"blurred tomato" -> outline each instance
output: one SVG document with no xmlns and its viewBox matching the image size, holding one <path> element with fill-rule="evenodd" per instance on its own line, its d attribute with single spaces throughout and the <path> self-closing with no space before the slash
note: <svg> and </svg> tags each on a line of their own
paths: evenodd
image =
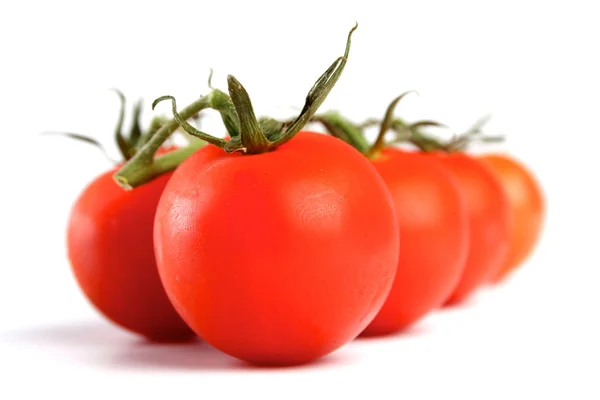
<svg viewBox="0 0 600 400">
<path fill-rule="evenodd" d="M 536 178 L 525 166 L 509 156 L 498 154 L 491 154 L 480 157 L 494 172 L 502 186 L 510 203 L 510 217 L 509 248 L 507 257 L 499 271 L 490 278 L 496 283 L 504 278 L 524 261 L 532 252 L 541 234 L 545 211 L 545 203 L 542 190 Z"/>
<path fill-rule="evenodd" d="M 457 180 L 465 203 L 469 221 L 470 243 L 469 252 L 464 273 L 458 285 L 447 301 L 448 304 L 454 304 L 465 300 L 493 275 L 497 274 L 505 261 L 509 248 L 510 205 L 504 190 L 493 171 L 487 164 L 462 152 L 435 152 L 434 154 L 441 160 Z"/>
<path fill-rule="evenodd" d="M 77 199 L 71 211 L 67 231 L 67 247 L 72 269 L 81 289 L 94 306 L 107 318 L 124 328 L 154 340 L 181 340 L 196 336 L 179 316 L 171 304 L 160 281 L 156 264 L 153 245 L 153 227 L 156 208 L 162 192 L 172 173 L 165 174 L 131 191 L 127 191 L 118 186 L 112 178 L 117 169 L 113 169 L 93 180 Z M 161 155 L 172 148 L 158 150 Z"/>
<path fill-rule="evenodd" d="M 457 181 L 439 159 L 420 152 L 408 152 L 388 147 L 381 150 L 379 156 L 370 159 L 390 190 L 396 211 L 400 233 L 401 247 L 396 275 L 390 294 L 379 313 L 363 333 L 363 335 L 378 335 L 391 333 L 406 328 L 435 308 L 440 307 L 450 295 L 458 283 L 464 271 L 469 242 L 468 219 Z"/>
</svg>

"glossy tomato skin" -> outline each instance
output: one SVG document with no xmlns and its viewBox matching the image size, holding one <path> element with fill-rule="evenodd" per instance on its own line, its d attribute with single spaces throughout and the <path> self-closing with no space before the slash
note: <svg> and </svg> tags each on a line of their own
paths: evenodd
<svg viewBox="0 0 600 400">
<path fill-rule="evenodd" d="M 164 341 L 189 339 L 196 336 L 179 316 L 171 304 L 160 281 L 153 251 L 153 225 L 157 204 L 171 174 L 166 174 L 131 191 L 125 191 L 116 184 L 112 177 L 116 169 L 105 173 L 90 183 L 76 201 L 71 211 L 67 232 L 68 255 L 77 282 L 91 303 L 106 317 L 122 327 L 153 340 Z"/>
<path fill-rule="evenodd" d="M 499 271 L 508 253 L 509 239 L 509 226 L 510 220 L 508 200 L 501 185 L 491 169 L 481 161 L 467 154 L 460 152 L 453 153 L 435 153 L 457 180 L 464 200 L 469 222 L 470 242 L 469 251 L 464 272 L 459 283 L 447 301 L 448 305 L 459 303 L 465 300 L 495 274 Z"/>
<path fill-rule="evenodd" d="M 371 322 L 389 293 L 396 269 L 399 249 L 398 229 L 392 200 L 384 183 L 368 160 L 347 144 L 334 137 L 302 131 L 294 139 L 271 152 L 257 155 L 227 154 L 211 145 L 201 149 L 180 165 L 167 186 L 158 208 L 155 226 L 155 245 L 159 271 L 169 297 L 186 322 L 207 342 L 228 354 L 251 363 L 269 365 L 286 365 L 304 363 L 328 354 L 354 338 Z"/>
<path fill-rule="evenodd" d="M 499 154 L 491 154 L 480 157 L 493 170 L 504 189 L 510 204 L 510 217 L 511 221 L 509 250 L 507 258 L 498 272 L 491 277 L 492 281 L 497 282 L 504 278 L 517 267 L 530 255 L 539 239 L 542 229 L 545 213 L 545 201 L 542 190 L 535 176 L 521 163 L 511 157 Z"/>
<path fill-rule="evenodd" d="M 366 336 L 389 334 L 406 328 L 446 301 L 458 283 L 464 270 L 469 244 L 468 220 L 458 184 L 440 160 L 420 152 L 409 152 L 386 147 L 372 162 L 384 180 L 390 191 L 396 210 L 401 241 L 398 268 L 390 294 L 379 313 L 362 334 Z"/>
</svg>

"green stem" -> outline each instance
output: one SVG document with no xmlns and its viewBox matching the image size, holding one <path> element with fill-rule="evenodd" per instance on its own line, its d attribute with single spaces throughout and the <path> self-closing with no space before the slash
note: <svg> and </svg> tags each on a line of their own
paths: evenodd
<svg viewBox="0 0 600 400">
<path fill-rule="evenodd" d="M 120 100 L 120 109 L 119 116 L 115 130 L 114 134 L 117 145 L 122 156 L 124 160 L 129 160 L 131 157 L 131 147 L 123 135 L 122 131 L 124 120 L 125 115 L 126 99 L 124 95 L 121 91 L 117 89 L 112 89 L 118 96 Z"/>
<path fill-rule="evenodd" d="M 444 144 L 445 151 L 451 152 L 456 151 L 465 151 L 469 144 L 481 138 L 483 133 L 482 129 L 484 125 L 488 123 L 492 116 L 488 114 L 476 121 L 467 131 L 462 134 L 454 136 L 451 140 Z"/>
<path fill-rule="evenodd" d="M 180 126 L 187 132 L 218 147 L 223 147 L 227 143 L 224 139 L 218 138 L 203 132 L 195 128 L 189 124 L 186 120 L 188 117 L 182 113 L 177 112 L 177 108 L 176 99 L 172 96 L 167 95 L 157 98 L 153 103 L 153 108 L 160 102 L 166 100 L 170 100 L 172 104 L 172 111 L 176 124 Z M 202 98 L 205 100 L 205 104 L 203 108 L 208 108 L 212 105 L 208 96 Z"/>
<path fill-rule="evenodd" d="M 313 120 L 322 124 L 332 136 L 334 136 L 348 143 L 365 155 L 370 150 L 370 145 L 366 139 L 360 127 L 354 124 L 337 112 L 328 112 L 328 113 L 316 116 Z"/>
<path fill-rule="evenodd" d="M 285 122 L 279 121 L 269 117 L 261 117 L 258 121 L 260 128 L 265 135 L 269 141 L 273 140 L 278 137 L 284 129 Z"/>
<path fill-rule="evenodd" d="M 320 78 L 315 83 L 308 94 L 303 109 L 298 117 L 278 140 L 272 143 L 275 147 L 283 144 L 289 140 L 312 119 L 318 109 L 338 80 L 342 72 L 346 65 L 348 59 L 351 46 L 351 39 L 353 32 L 359 27 L 357 22 L 348 34 L 345 51 L 343 56 L 338 58 Z"/>
<path fill-rule="evenodd" d="M 211 108 L 218 111 L 230 137 L 234 138 L 240 135 L 240 123 L 236 109 L 230 96 L 218 89 L 214 89 L 211 93 Z"/>
<path fill-rule="evenodd" d="M 163 125 L 168 121 L 165 117 L 161 116 L 156 116 L 151 120 L 149 129 L 145 133 L 141 135 L 136 144 L 136 152 L 144 146 L 154 135 L 158 130 Z"/>
<path fill-rule="evenodd" d="M 250 98 L 246 90 L 234 76 L 230 75 L 227 78 L 229 92 L 238 115 L 240 127 L 240 137 L 243 148 L 239 150 L 249 154 L 259 154 L 269 149 L 270 142 L 261 129 L 258 121 L 255 115 Z"/>
<path fill-rule="evenodd" d="M 141 123 L 140 122 L 143 104 L 142 100 L 138 100 L 134 106 L 133 115 L 133 119 L 128 141 L 131 147 L 129 151 L 135 151 L 139 141 L 142 135 Z"/>
<path fill-rule="evenodd" d="M 116 182 L 125 189 L 129 189 L 138 186 L 151 180 L 162 173 L 166 172 L 170 169 L 157 170 L 154 164 L 154 154 L 164 142 L 179 126 L 178 121 L 174 119 L 167 122 L 159 128 L 149 141 L 113 176 Z M 209 106 L 208 95 L 197 100 L 179 112 L 180 118 L 187 119 Z M 166 167 L 176 168 L 177 164 L 173 165 L 166 163 Z"/>
<path fill-rule="evenodd" d="M 397 133 L 397 138 L 391 142 L 394 143 L 406 142 L 410 143 L 416 147 L 422 152 L 441 151 L 443 150 L 443 146 L 441 142 L 430 135 L 423 133 L 420 129 L 421 127 L 430 126 L 445 126 L 434 121 L 425 120 L 416 122 L 412 124 L 406 124 L 402 119 L 396 118 L 391 127 Z"/>
<path fill-rule="evenodd" d="M 483 143 L 494 143 L 501 142 L 505 139 L 504 136 L 488 136 L 484 135 L 482 129 L 484 124 L 489 120 L 489 115 L 476 122 L 469 130 L 462 134 L 456 135 L 451 139 L 444 142 L 422 132 L 418 128 L 425 126 L 433 126 L 444 127 L 444 125 L 431 121 L 421 121 L 413 124 L 408 127 L 413 132 L 409 141 L 416 146 L 422 151 L 426 152 L 435 151 L 441 151 L 449 153 L 454 152 L 461 152 L 466 151 L 471 144 L 476 142 Z"/>
<path fill-rule="evenodd" d="M 227 152 L 242 151 L 249 154 L 257 154 L 273 150 L 288 141 L 309 122 L 338 80 L 347 62 L 349 54 L 352 34 L 359 25 L 355 25 L 348 34 L 344 56 L 338 58 L 315 83 L 308 94 L 303 108 L 300 114 L 287 130 L 283 131 L 283 124 L 281 124 L 282 132 L 270 132 L 273 137 L 272 141 L 267 138 L 256 119 L 248 94 L 240 83 L 232 76 L 228 76 L 229 96 L 215 89 L 207 96 L 203 97 L 181 111 L 177 111 L 175 98 L 171 96 L 162 96 L 154 101 L 153 106 L 164 100 L 171 100 L 174 119 L 163 125 L 145 145 L 113 176 L 117 183 L 128 190 L 149 181 L 161 173 L 177 166 L 177 156 L 161 164 L 153 159 L 154 154 L 160 146 L 179 126 L 187 132 L 223 149 Z M 205 108 L 213 108 L 219 110 L 231 137 L 229 141 L 206 134 L 185 121 Z M 275 125 L 269 124 L 270 129 Z"/>
<path fill-rule="evenodd" d="M 379 133 L 375 142 L 366 154 L 370 158 L 376 157 L 385 145 L 385 135 L 388 131 L 393 125 L 394 121 L 394 115 L 395 109 L 398 104 L 407 94 L 411 93 L 411 91 L 403 93 L 394 99 L 387 108 L 385 116 L 381 124 Z"/>
<path fill-rule="evenodd" d="M 198 149 L 206 145 L 206 142 L 202 141 L 196 141 L 183 148 L 169 152 L 154 159 L 147 167 L 134 169 L 127 171 L 127 176 L 128 182 L 134 182 L 136 187 L 149 181 L 148 177 L 152 176 L 152 179 L 173 170 Z M 120 185 L 126 189 L 133 189 L 132 185 L 119 181 L 119 177 L 115 174 L 115 178 Z"/>
<path fill-rule="evenodd" d="M 424 152 L 441 151 L 445 151 L 444 146 L 437 140 L 431 137 L 429 137 L 419 133 L 418 135 L 413 135 L 409 141 L 411 143 L 415 146 L 421 151 Z"/>
</svg>

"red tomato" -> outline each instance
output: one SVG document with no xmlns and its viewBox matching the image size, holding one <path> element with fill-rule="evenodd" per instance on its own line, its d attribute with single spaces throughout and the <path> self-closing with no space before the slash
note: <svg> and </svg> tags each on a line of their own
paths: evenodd
<svg viewBox="0 0 600 400">
<path fill-rule="evenodd" d="M 178 167 L 167 186 L 158 206 L 154 234 L 158 267 L 165 288 L 175 307 L 186 322 L 208 343 L 230 355 L 257 364 L 296 364 L 310 361 L 330 353 L 354 338 L 370 323 L 385 301 L 394 279 L 399 253 L 398 228 L 392 199 L 382 179 L 366 158 L 339 139 L 315 133 L 302 132 L 289 142 L 270 152 L 257 155 L 228 154 L 212 145 L 197 151 Z"/>
<path fill-rule="evenodd" d="M 458 283 L 464 270 L 469 244 L 468 220 L 458 184 L 441 161 L 424 153 L 403 151 L 391 148 L 385 148 L 379 157 L 371 160 L 388 186 L 395 204 L 402 243 L 396 277 L 389 296 L 380 312 L 362 334 L 367 335 L 377 335 L 391 333 L 407 327 L 434 309 L 442 305 L 450 295 Z"/>
<path fill-rule="evenodd" d="M 469 252 L 464 273 L 458 285 L 447 301 L 448 305 L 463 301 L 500 269 L 507 255 L 509 243 L 509 204 L 503 189 L 492 170 L 481 161 L 464 153 L 436 153 L 458 181 L 465 204 L 469 220 L 470 242 Z"/>
<path fill-rule="evenodd" d="M 541 188 L 533 174 L 523 165 L 508 156 L 490 154 L 481 158 L 486 164 L 492 168 L 503 187 L 510 203 L 511 224 L 510 235 L 510 242 L 508 256 L 499 272 L 490 278 L 494 281 L 500 281 L 527 258 L 535 247 L 541 233 L 545 212 L 545 203 Z"/>
<path fill-rule="evenodd" d="M 154 340 L 182 340 L 196 336 L 173 308 L 162 286 L 158 273 L 154 256 L 152 230 L 157 205 L 162 192 L 172 174 L 166 174 L 131 191 L 125 191 L 112 180 L 116 169 L 105 173 L 93 181 L 83 192 L 73 206 L 68 225 L 67 237 L 68 255 L 76 278 L 82 290 L 94 306 L 109 319 L 127 329 Z"/>
</svg>

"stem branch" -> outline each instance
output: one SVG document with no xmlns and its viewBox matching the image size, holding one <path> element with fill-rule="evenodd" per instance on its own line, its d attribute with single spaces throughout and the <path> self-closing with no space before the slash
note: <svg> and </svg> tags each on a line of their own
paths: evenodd
<svg viewBox="0 0 600 400">
<path fill-rule="evenodd" d="M 365 155 L 370 150 L 370 144 L 369 144 L 360 128 L 345 118 L 340 114 L 336 112 L 328 112 L 328 113 L 316 116 L 313 120 L 322 124 L 331 135 L 345 141 Z"/>
<path fill-rule="evenodd" d="M 157 167 L 153 159 L 155 153 L 169 136 L 179 127 L 179 123 L 174 118 L 160 127 L 152 137 L 113 177 L 119 185 L 126 189 L 131 189 L 149 181 L 160 174 L 175 168 L 178 164 L 171 165 L 168 161 L 176 157 L 172 155 L 164 161 Z M 206 96 L 197 100 L 186 107 L 179 112 L 179 116 L 184 120 L 189 118 L 209 106 Z M 171 153 L 157 158 L 157 162 L 161 159 L 170 155 Z M 191 152 L 195 151 L 197 149 L 192 149 Z M 178 151 L 172 152 L 177 153 Z"/>
<path fill-rule="evenodd" d="M 411 93 L 411 91 L 403 93 L 394 99 L 387 108 L 385 116 L 381 124 L 380 130 L 376 140 L 373 145 L 367 153 L 367 157 L 371 158 L 377 155 L 385 145 L 385 135 L 392 126 L 394 122 L 394 112 L 397 105 L 407 94 Z"/>
<path fill-rule="evenodd" d="M 149 181 L 158 175 L 173 169 L 183 160 L 185 155 L 191 154 L 196 149 L 183 149 L 171 155 L 165 155 L 154 160 L 154 154 L 169 136 L 180 126 L 188 133 L 223 149 L 227 152 L 240 151 L 255 154 L 271 151 L 288 141 L 309 122 L 334 86 L 341 75 L 346 65 L 350 50 L 352 33 L 357 29 L 357 23 L 348 34 L 344 55 L 336 59 L 327 70 L 315 83 L 308 94 L 302 112 L 284 132 L 282 124 L 268 124 L 273 141 L 265 135 L 253 111 L 249 96 L 241 84 L 232 76 L 228 77 L 229 96 L 215 88 L 209 95 L 201 98 L 178 113 L 175 98 L 171 96 L 162 96 L 154 101 L 153 106 L 164 100 L 171 100 L 174 118 L 160 127 L 148 141 L 114 176 L 115 181 L 124 188 L 131 189 Z M 229 141 L 209 135 L 196 129 L 185 121 L 206 108 L 212 108 L 219 111 L 231 137 Z"/>
</svg>

